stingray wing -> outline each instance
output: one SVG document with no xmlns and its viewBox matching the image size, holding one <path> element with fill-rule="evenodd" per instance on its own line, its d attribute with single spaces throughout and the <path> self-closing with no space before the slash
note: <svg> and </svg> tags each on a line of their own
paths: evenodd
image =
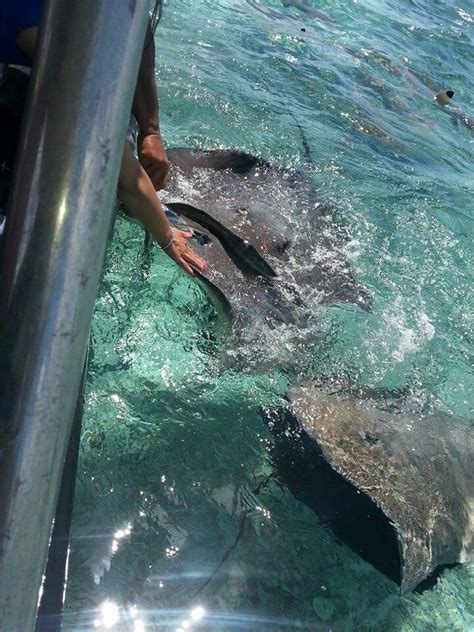
<svg viewBox="0 0 474 632">
<path fill-rule="evenodd" d="M 473 559 L 473 479 L 471 463 L 473 443 L 472 430 L 467 420 L 441 414 L 434 416 L 420 416 L 390 413 L 369 401 L 363 401 L 309 384 L 293 388 L 290 394 L 291 410 L 279 413 L 280 435 L 284 425 L 294 425 L 305 448 L 299 455 L 300 464 L 305 461 L 311 473 L 309 477 L 290 478 L 291 489 L 301 496 L 300 483 L 306 485 L 304 500 L 319 514 L 322 509 L 323 518 L 338 536 L 362 556 L 400 585 L 402 591 L 411 591 L 439 567 Z"/>
</svg>

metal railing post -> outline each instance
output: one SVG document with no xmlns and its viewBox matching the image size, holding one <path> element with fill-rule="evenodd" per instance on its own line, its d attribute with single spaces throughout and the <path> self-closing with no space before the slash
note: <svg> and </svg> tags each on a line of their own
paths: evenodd
<svg viewBox="0 0 474 632">
<path fill-rule="evenodd" d="M 56 508 L 45 570 L 41 596 L 36 619 L 35 632 L 59 632 L 62 627 L 63 614 L 67 582 L 68 562 L 71 540 L 71 531 L 75 490 L 80 444 L 86 380 L 88 367 L 88 357 L 86 357 L 81 377 L 81 382 L 68 444 Z"/>
<path fill-rule="evenodd" d="M 33 629 L 55 507 L 80 380 L 92 313 L 109 231 L 127 119 L 129 115 L 148 16 L 148 0 L 49 0 L 46 4 L 40 30 L 40 38 L 9 209 L 0 272 L 0 631 L 27 632 Z"/>
</svg>

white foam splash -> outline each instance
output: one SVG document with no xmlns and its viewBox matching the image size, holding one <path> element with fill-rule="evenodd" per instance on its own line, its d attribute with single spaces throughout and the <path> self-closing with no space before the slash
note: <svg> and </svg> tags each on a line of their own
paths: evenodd
<svg viewBox="0 0 474 632">
<path fill-rule="evenodd" d="M 413 354 L 423 348 L 426 343 L 432 340 L 435 334 L 435 327 L 427 314 L 424 310 L 423 302 L 416 312 L 411 314 L 401 297 L 397 297 L 392 306 L 386 312 L 383 317 L 384 327 L 381 333 L 385 342 L 385 346 L 391 346 L 391 356 L 396 363 L 402 363 L 408 354 Z"/>
</svg>

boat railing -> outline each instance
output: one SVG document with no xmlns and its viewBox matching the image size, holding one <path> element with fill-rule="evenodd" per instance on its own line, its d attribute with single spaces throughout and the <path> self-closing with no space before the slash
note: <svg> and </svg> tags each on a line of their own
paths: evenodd
<svg viewBox="0 0 474 632">
<path fill-rule="evenodd" d="M 39 50 L 33 71 L 13 187 L 10 196 L 0 264 L 0 585 L 0 629 L 10 632 L 28 632 L 33 630 L 66 452 L 76 405 L 92 315 L 111 221 L 119 167 L 148 16 L 148 3 L 144 0 L 119 0 L 100 2 L 93 0 L 47 0 L 40 27 Z"/>
</svg>

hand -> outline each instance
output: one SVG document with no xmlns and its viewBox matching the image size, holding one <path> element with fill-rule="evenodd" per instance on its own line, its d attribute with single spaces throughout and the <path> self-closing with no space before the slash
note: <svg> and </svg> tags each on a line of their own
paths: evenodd
<svg viewBox="0 0 474 632">
<path fill-rule="evenodd" d="M 139 134 L 137 144 L 138 146 L 139 160 L 149 177 L 155 189 L 158 190 L 165 188 L 167 180 L 167 176 L 169 169 L 169 162 L 159 132 L 145 135 Z"/>
<path fill-rule="evenodd" d="M 208 268 L 208 264 L 203 261 L 193 250 L 190 246 L 187 240 L 194 235 L 192 232 L 185 232 L 175 228 L 173 230 L 174 239 L 170 246 L 165 251 L 167 255 L 171 258 L 186 272 L 191 276 L 195 276 L 192 266 L 193 266 L 203 272 Z"/>
</svg>

